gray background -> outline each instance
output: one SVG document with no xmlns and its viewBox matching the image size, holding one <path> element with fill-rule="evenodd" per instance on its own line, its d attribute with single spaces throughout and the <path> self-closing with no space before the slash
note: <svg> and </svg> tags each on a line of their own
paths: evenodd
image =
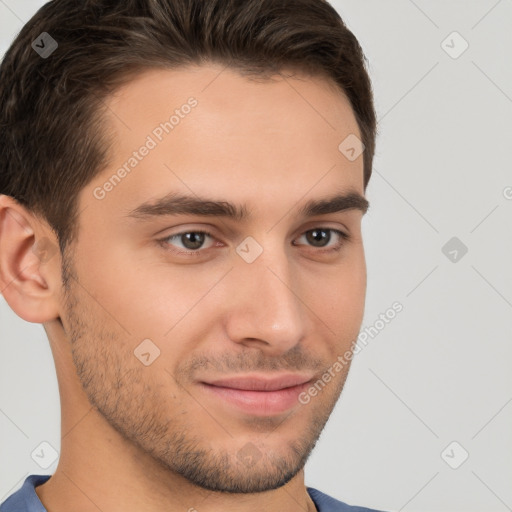
<svg viewBox="0 0 512 512">
<path fill-rule="evenodd" d="M 394 511 L 512 511 L 512 378 L 509 366 L 512 359 L 512 176 L 510 160 L 512 137 L 512 0 L 421 0 L 340 0 L 332 2 L 360 41 L 369 60 L 375 90 L 380 132 L 373 176 L 367 194 L 372 206 L 363 223 L 368 263 L 368 294 L 363 328 L 370 326 L 397 300 L 405 308 L 363 347 L 355 360 L 345 390 L 306 468 L 306 483 L 347 502 Z M 44 471 L 30 457 L 43 440 L 60 450 L 60 415 L 58 391 L 52 356 L 42 327 L 19 320 L 0 297 L 0 501 L 17 488 L 28 473 L 54 473 L 57 462 Z M 0 48 L 2 55 L 14 36 L 44 1 L 0 0 Z M 455 236 L 457 240 L 443 252 L 442 247 Z M 459 56 L 466 40 L 470 47 Z M 469 251 L 462 256 L 462 243 Z"/>
</svg>

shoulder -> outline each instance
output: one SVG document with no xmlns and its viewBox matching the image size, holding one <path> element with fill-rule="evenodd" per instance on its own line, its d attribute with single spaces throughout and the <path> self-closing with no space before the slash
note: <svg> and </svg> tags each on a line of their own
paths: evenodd
<svg viewBox="0 0 512 512">
<path fill-rule="evenodd" d="M 42 484 L 48 480 L 51 475 L 30 475 L 25 480 L 22 487 L 4 501 L 0 506 L 0 512 L 47 512 L 38 497 L 35 491 L 35 487 Z"/>
<path fill-rule="evenodd" d="M 352 506 L 335 499 L 330 496 L 308 486 L 307 490 L 315 505 L 318 511 L 319 512 L 380 512 L 376 510 L 357 506 Z"/>
</svg>

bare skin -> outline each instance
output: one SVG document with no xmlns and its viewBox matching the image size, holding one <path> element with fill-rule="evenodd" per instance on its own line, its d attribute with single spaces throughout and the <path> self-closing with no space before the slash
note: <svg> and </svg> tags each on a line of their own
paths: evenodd
<svg viewBox="0 0 512 512">
<path fill-rule="evenodd" d="M 0 287 L 9 305 L 23 320 L 44 324 L 55 360 L 61 401 L 62 435 L 60 458 L 55 474 L 35 491 L 49 512 L 73 512 L 248 511 L 316 510 L 305 488 L 303 466 L 342 391 L 349 365 L 334 373 L 328 384 L 305 405 L 297 401 L 281 410 L 248 410 L 213 393 L 208 383 L 226 377 L 247 376 L 264 379 L 293 374 L 313 385 L 355 341 L 362 321 L 366 287 L 366 269 L 361 231 L 362 209 L 356 208 L 304 217 L 298 210 L 308 202 L 353 193 L 364 197 L 362 156 L 350 162 L 337 148 L 346 137 L 360 132 L 348 100 L 323 78 L 306 76 L 257 82 L 214 64 L 185 69 L 146 71 L 109 98 L 107 118 L 114 137 L 110 165 L 80 192 L 79 235 L 63 275 L 60 251 L 43 263 L 31 249 L 45 237 L 57 248 L 57 239 L 47 224 L 7 196 L 0 196 Z M 127 214 L 146 201 L 153 201 L 173 192 L 246 206 L 249 216 L 243 220 L 214 215 L 180 214 L 135 219 Z M 198 104 L 181 110 L 179 123 L 148 152 L 114 187 L 105 184 L 159 126 L 192 97 Z M 243 244 L 250 235 L 264 251 L 250 264 L 235 250 L 240 246 L 253 255 L 256 246 Z M 147 366 L 133 353 L 148 338 L 145 359 L 160 355 Z M 210 236 L 180 236 L 207 230 Z M 347 241 L 331 230 L 340 230 L 350 236 Z M 191 249 L 190 239 L 200 247 Z"/>
</svg>

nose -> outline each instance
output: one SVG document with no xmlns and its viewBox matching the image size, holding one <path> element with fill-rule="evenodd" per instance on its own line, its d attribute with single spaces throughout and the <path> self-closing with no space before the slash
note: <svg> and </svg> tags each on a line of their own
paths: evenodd
<svg viewBox="0 0 512 512">
<path fill-rule="evenodd" d="M 295 272 L 283 250 L 278 254 L 266 250 L 257 260 L 249 264 L 243 261 L 238 261 L 233 277 L 235 281 L 230 283 L 230 295 L 229 308 L 226 312 L 226 328 L 229 339 L 244 346 L 258 348 L 271 357 L 287 352 L 302 341 L 306 334 L 308 324 L 307 309 L 304 305 L 305 299 L 301 296 L 304 292 L 300 287 L 300 276 Z"/>
</svg>

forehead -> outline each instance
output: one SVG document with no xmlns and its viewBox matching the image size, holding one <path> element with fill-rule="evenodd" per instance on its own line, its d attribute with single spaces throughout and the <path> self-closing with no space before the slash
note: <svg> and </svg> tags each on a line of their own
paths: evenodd
<svg viewBox="0 0 512 512">
<path fill-rule="evenodd" d="M 204 109 L 210 104 L 227 113 L 237 111 L 240 115 L 255 114 L 254 107 L 259 111 L 264 104 L 276 106 L 277 102 L 282 106 L 275 113 L 283 113 L 291 109 L 303 114 L 315 115 L 332 129 L 340 126 L 340 121 L 355 121 L 349 100 L 341 89 L 328 77 L 317 75 L 308 75 L 298 71 L 285 69 L 271 76 L 250 75 L 216 63 L 210 63 L 200 66 L 194 65 L 172 69 L 159 68 L 143 70 L 114 92 L 107 102 L 115 124 L 116 119 L 125 125 L 144 117 L 151 119 L 154 113 L 162 114 L 161 110 L 162 106 L 173 107 L 175 102 L 190 96 L 205 100 Z M 115 116 L 116 109 L 128 110 L 125 120 Z"/>
<path fill-rule="evenodd" d="M 350 161 L 337 148 L 349 135 L 361 137 L 354 114 L 347 97 L 326 78 L 286 74 L 268 79 L 252 80 L 231 69 L 212 64 L 207 66 L 146 71 L 117 90 L 107 101 L 106 121 L 113 138 L 110 165 L 85 189 L 82 199 L 93 204 L 98 211 L 115 208 L 125 212 L 143 201 L 175 191 L 212 197 L 233 194 L 242 202 L 252 203 L 256 196 L 262 200 L 275 201 L 287 194 L 296 201 L 315 187 L 319 195 L 332 192 L 332 187 L 363 191 L 363 157 Z M 101 187 L 122 168 L 121 179 L 114 179 L 104 200 L 95 202 L 92 192 L 95 187 Z M 140 151 L 144 146 L 152 148 L 142 156 Z"/>
</svg>

